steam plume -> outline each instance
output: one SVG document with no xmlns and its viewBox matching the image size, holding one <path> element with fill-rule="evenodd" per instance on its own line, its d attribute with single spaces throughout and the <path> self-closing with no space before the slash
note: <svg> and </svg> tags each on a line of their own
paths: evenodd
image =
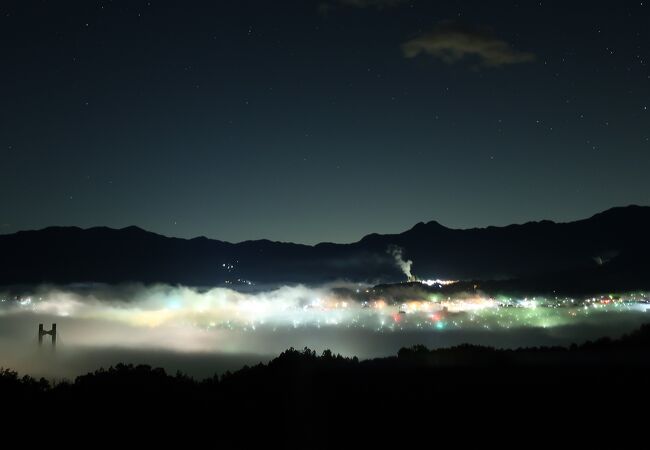
<svg viewBox="0 0 650 450">
<path fill-rule="evenodd" d="M 403 248 L 396 246 L 390 246 L 387 251 L 393 256 L 397 265 L 407 278 L 407 281 L 415 281 L 416 277 L 412 275 L 411 271 L 412 261 L 403 259 Z"/>
</svg>

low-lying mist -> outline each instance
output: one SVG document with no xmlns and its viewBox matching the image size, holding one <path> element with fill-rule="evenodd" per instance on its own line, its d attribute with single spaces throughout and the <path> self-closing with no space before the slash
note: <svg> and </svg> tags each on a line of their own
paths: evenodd
<svg viewBox="0 0 650 450">
<path fill-rule="evenodd" d="M 607 335 L 616 336 L 632 330 L 647 320 L 645 303 L 625 298 L 614 301 L 564 302 L 541 299 L 505 305 L 476 293 L 447 298 L 416 298 L 397 304 L 372 293 L 372 287 L 359 285 L 283 286 L 243 291 L 226 288 L 201 289 L 181 286 L 119 285 L 36 286 L 0 293 L 0 365 L 38 376 L 67 377 L 119 362 L 146 363 L 203 377 L 270 359 L 289 347 L 309 347 L 317 351 L 329 349 L 336 353 L 363 358 L 394 355 L 401 347 L 419 344 L 436 347 L 468 343 L 505 347 L 544 345 L 565 345 Z M 38 345 L 38 323 L 48 330 L 53 322 L 57 324 L 57 347 L 52 351 L 49 336 L 45 336 L 42 347 Z"/>
</svg>

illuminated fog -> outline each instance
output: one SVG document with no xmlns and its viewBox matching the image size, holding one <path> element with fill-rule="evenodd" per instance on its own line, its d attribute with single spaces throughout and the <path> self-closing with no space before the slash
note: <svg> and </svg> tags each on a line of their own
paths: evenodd
<svg viewBox="0 0 650 450">
<path fill-rule="evenodd" d="M 647 297 L 642 293 L 586 298 L 492 298 L 476 293 L 448 297 L 428 295 L 396 303 L 373 293 L 368 286 L 280 286 L 248 293 L 225 288 L 203 290 L 187 287 L 126 285 L 114 287 L 98 285 L 66 287 L 40 286 L 21 294 L 6 292 L 0 295 L 0 365 L 39 375 L 68 376 L 119 362 L 147 363 L 202 376 L 267 360 L 289 347 L 302 348 L 307 346 L 318 351 L 328 348 L 337 353 L 367 357 L 394 355 L 401 346 L 422 344 L 432 347 L 445 346 L 466 342 L 503 347 L 530 345 L 565 344 L 608 335 L 615 336 L 630 331 L 647 320 Z M 48 330 L 53 322 L 58 324 L 58 345 L 54 353 L 47 335 L 41 349 L 38 345 L 37 332 L 39 322 Z M 359 292 L 368 294 L 360 299 Z"/>
</svg>

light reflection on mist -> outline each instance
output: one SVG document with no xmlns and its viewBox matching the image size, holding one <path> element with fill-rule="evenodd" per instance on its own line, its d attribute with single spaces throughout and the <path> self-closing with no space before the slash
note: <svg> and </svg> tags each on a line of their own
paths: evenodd
<svg viewBox="0 0 650 450">
<path fill-rule="evenodd" d="M 394 305 L 380 298 L 362 302 L 349 289 L 349 295 L 332 287 L 283 286 L 255 292 L 241 292 L 224 288 L 201 290 L 187 287 L 126 285 L 114 287 L 100 285 L 80 287 L 37 287 L 24 296 L 0 294 L 0 364 L 26 372 L 56 376 L 69 376 L 118 362 L 148 363 L 205 377 L 217 371 L 232 370 L 273 357 L 289 347 L 302 348 L 307 346 L 318 351 L 328 348 L 337 353 L 364 358 L 394 355 L 400 347 L 419 344 L 435 347 L 469 343 L 507 347 L 534 345 L 564 345 L 606 335 L 615 336 L 632 330 L 647 320 L 647 305 L 635 298 L 606 299 L 564 304 L 555 301 L 523 299 L 513 307 L 475 293 L 451 299 L 418 298 Z M 38 350 L 36 332 L 39 322 L 47 327 L 54 322 L 58 323 L 59 343 L 55 356 L 45 347 Z"/>
</svg>

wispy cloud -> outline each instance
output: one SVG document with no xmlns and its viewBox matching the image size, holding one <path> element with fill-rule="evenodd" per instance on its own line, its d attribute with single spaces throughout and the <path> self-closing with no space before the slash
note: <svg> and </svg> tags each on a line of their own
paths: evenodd
<svg viewBox="0 0 650 450">
<path fill-rule="evenodd" d="M 336 3 L 346 6 L 356 7 L 361 8 L 372 7 L 379 8 L 392 7 L 406 2 L 406 0 L 336 0 L 335 4 Z"/>
<path fill-rule="evenodd" d="M 382 9 L 394 7 L 404 4 L 408 0 L 329 0 L 327 1 L 323 1 L 320 5 L 320 9 L 321 13 L 326 13 L 338 7 L 343 8 L 347 7 L 354 8 L 369 8 Z"/>
<path fill-rule="evenodd" d="M 406 42 L 402 46 L 403 53 L 406 58 L 414 58 L 421 54 L 429 55 L 439 59 L 448 64 L 454 64 L 466 60 L 478 59 L 479 65 L 487 67 L 498 67 L 515 64 L 531 62 L 537 59 L 533 53 L 516 50 L 507 42 L 494 36 L 485 30 L 473 28 L 455 23 L 441 23 L 431 31 Z"/>
</svg>

